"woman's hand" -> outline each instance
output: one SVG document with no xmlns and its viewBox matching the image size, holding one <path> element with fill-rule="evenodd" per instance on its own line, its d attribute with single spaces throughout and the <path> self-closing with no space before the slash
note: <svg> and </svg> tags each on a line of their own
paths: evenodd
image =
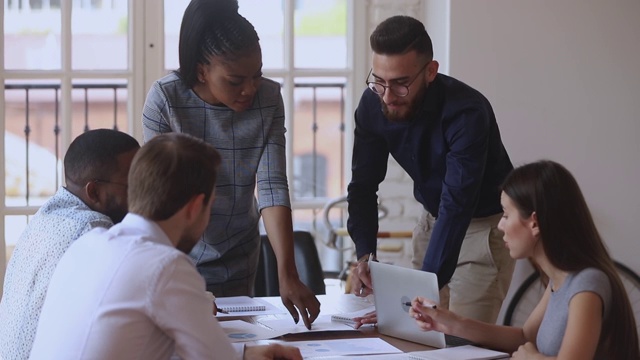
<svg viewBox="0 0 640 360">
<path fill-rule="evenodd" d="M 539 358 L 540 354 L 536 346 L 532 342 L 528 342 L 519 347 L 517 351 L 513 353 L 511 359 L 514 360 L 531 360 Z"/>
<path fill-rule="evenodd" d="M 453 334 L 453 329 L 456 323 L 460 320 L 459 316 L 448 310 L 443 308 L 438 308 L 434 302 L 428 299 L 421 297 L 417 297 L 412 301 L 409 313 L 416 321 L 419 328 L 424 331 L 430 331 L 435 330 L 447 334 Z"/>
</svg>

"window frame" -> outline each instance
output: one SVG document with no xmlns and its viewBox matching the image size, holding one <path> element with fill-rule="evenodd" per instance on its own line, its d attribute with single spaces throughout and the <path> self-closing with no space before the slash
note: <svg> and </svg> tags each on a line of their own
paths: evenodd
<svg viewBox="0 0 640 360">
<path fill-rule="evenodd" d="M 61 20 L 61 68 L 57 70 L 4 70 L 4 46 L 0 46 L 0 108 L 5 109 L 5 81 L 13 79 L 60 79 L 60 122 L 62 126 L 60 140 L 63 155 L 71 141 L 72 101 L 72 79 L 107 79 L 112 78 L 127 79 L 127 108 L 129 133 L 142 143 L 142 111 L 147 92 L 153 82 L 165 74 L 164 57 L 164 5 L 156 0 L 128 0 L 128 65 L 128 69 L 113 71 L 98 70 L 84 71 L 72 70 L 71 61 L 72 21 L 72 8 L 76 0 L 60 0 Z M 344 183 L 350 178 L 351 158 L 351 149 L 353 145 L 353 114 L 362 91 L 366 73 L 359 65 L 368 63 L 366 42 L 354 40 L 366 38 L 366 16 L 357 16 L 366 14 L 367 1 L 347 0 L 347 66 L 343 69 L 299 69 L 294 67 L 294 36 L 293 32 L 295 0 L 283 0 L 284 18 L 284 65 L 282 69 L 264 69 L 265 77 L 284 79 L 282 91 L 286 117 L 286 140 L 289 145 L 293 143 L 293 126 L 295 79 L 299 77 L 344 77 L 346 81 L 343 115 L 345 120 L 343 165 Z M 0 298 L 2 294 L 6 264 L 6 243 L 5 238 L 6 216 L 35 214 L 40 206 L 8 206 L 4 200 L 0 205 Z M 321 210 L 329 199 L 321 198 L 303 200 L 291 198 L 293 210 Z M 293 147 L 287 146 L 287 168 L 290 190 L 293 194 Z M 5 4 L 4 0 L 0 10 L 0 36 L 4 37 Z M 6 177 L 5 159 L 3 155 L 0 159 L 0 176 Z M 5 129 L 5 111 L 0 114 L 0 126 Z M 0 182 L 0 193 L 6 194 L 6 182 Z M 0 149 L 5 147 L 4 135 L 0 140 Z"/>
</svg>

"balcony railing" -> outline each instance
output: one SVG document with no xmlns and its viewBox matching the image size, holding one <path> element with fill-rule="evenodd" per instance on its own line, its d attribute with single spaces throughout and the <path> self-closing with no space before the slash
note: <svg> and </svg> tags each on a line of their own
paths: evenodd
<svg viewBox="0 0 640 360">
<path fill-rule="evenodd" d="M 293 114 L 295 134 L 292 143 L 294 156 L 293 185 L 292 199 L 308 199 L 333 197 L 343 195 L 345 187 L 344 181 L 345 83 L 300 83 L 295 85 L 295 96 L 296 106 Z M 61 166 L 56 165 L 50 174 L 40 174 L 49 180 L 47 190 L 34 191 L 33 161 L 42 161 L 34 158 L 47 151 L 54 163 L 60 164 L 62 156 L 60 142 L 61 129 L 64 125 L 60 123 L 60 84 L 30 84 L 5 83 L 6 108 L 20 109 L 10 114 L 5 110 L 6 133 L 12 133 L 24 142 L 17 142 L 22 149 L 7 148 L 5 159 L 25 156 L 20 165 L 24 178 L 17 187 L 8 185 L 5 199 L 10 198 L 15 205 L 28 207 L 39 204 L 58 189 L 62 179 Z M 74 136 L 93 128 L 111 128 L 118 130 L 126 125 L 126 84 L 122 83 L 73 84 L 73 114 L 71 127 L 75 128 Z M 34 123 L 40 132 L 34 140 Z M 10 181 L 8 177 L 19 175 L 7 173 L 6 182 Z M 41 200 L 32 204 L 33 197 Z M 323 130 L 325 135 L 319 135 L 319 130 Z M 333 135 L 326 136 L 327 131 Z"/>
<path fill-rule="evenodd" d="M 61 84 L 27 83 L 5 83 L 5 90 L 5 203 L 0 208 L 0 217 L 4 217 L 4 233 L 7 260 L 11 255 L 13 247 L 31 217 L 46 200 L 58 190 L 62 180 L 62 159 L 64 155 L 61 143 L 62 130 L 66 126 L 70 128 L 72 138 L 92 128 L 111 128 L 127 132 L 127 87 L 125 83 L 85 83 L 72 85 L 71 123 L 66 123 L 61 116 Z M 324 242 L 325 229 L 319 216 L 326 201 L 343 195 L 346 189 L 344 179 L 345 129 L 345 84 L 341 82 L 328 83 L 300 83 L 295 85 L 293 114 L 287 114 L 292 119 L 288 147 L 292 147 L 293 159 L 292 175 L 289 180 L 292 192 L 294 228 L 313 232 L 319 241 Z M 321 252 L 325 263 L 325 269 L 340 269 L 342 265 L 339 255 Z M 339 227 L 343 227 L 344 211 L 339 211 L 331 214 L 331 220 Z M 22 179 L 13 181 L 14 176 Z"/>
<path fill-rule="evenodd" d="M 10 188 L 5 196 L 24 195 L 24 205 L 29 206 L 31 201 L 32 193 L 32 178 L 31 174 L 32 162 L 31 156 L 35 146 L 47 148 L 52 153 L 54 162 L 58 164 L 61 158 L 60 135 L 61 130 L 60 117 L 60 84 L 20 84 L 10 83 L 5 85 L 5 94 L 10 91 L 22 92 L 24 97 L 24 104 L 19 104 L 16 100 L 20 96 L 13 96 L 9 99 L 5 100 L 6 108 L 14 107 L 20 109 L 24 109 L 22 132 L 21 137 L 24 142 L 24 187 L 16 194 L 11 194 Z M 107 107 L 113 111 L 111 128 L 118 130 L 119 115 L 118 108 L 118 93 L 126 90 L 126 84 L 120 83 L 102 83 L 100 84 L 73 84 L 72 89 L 81 91 L 83 111 L 82 124 L 82 131 L 87 131 L 91 128 L 90 123 L 90 101 L 89 90 L 96 90 L 107 91 L 113 94 L 112 100 L 107 100 L 103 93 L 98 96 L 101 103 L 108 103 Z M 36 142 L 32 141 L 34 121 L 44 118 L 52 124 L 49 135 L 45 133 L 38 135 L 45 141 Z M 59 186 L 62 178 L 60 166 L 54 166 L 54 174 L 47 174 L 53 183 L 50 196 Z M 5 112 L 6 132 L 16 128 L 16 124 L 20 121 L 19 116 L 11 116 Z M 52 106 L 52 114 L 48 113 L 44 116 L 34 116 L 33 113 L 35 104 L 41 107 L 40 110 L 47 109 Z M 6 143 L 7 151 L 5 155 L 17 156 L 12 152 L 19 149 L 9 149 Z M 6 178 L 18 174 L 7 174 Z M 105 127 L 103 122 L 99 127 Z M 33 99 L 35 93 L 37 99 Z M 76 101 L 74 105 L 79 105 Z M 50 93 L 49 97 L 45 94 Z"/>
</svg>

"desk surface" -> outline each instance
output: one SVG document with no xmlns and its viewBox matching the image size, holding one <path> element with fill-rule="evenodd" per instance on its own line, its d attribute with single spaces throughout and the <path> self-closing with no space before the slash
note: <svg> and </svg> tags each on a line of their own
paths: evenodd
<svg viewBox="0 0 640 360">
<path fill-rule="evenodd" d="M 283 340 L 288 341 L 313 340 L 341 339 L 364 337 L 379 337 L 404 352 L 429 350 L 434 348 L 428 346 L 384 335 L 379 334 L 376 327 L 365 327 L 359 331 L 355 331 L 323 333 L 313 332 L 293 334 L 287 335 Z M 329 315 L 357 311 L 368 307 L 372 305 L 370 298 L 360 298 L 350 294 L 340 294 L 336 295 L 319 295 L 318 298 L 321 303 L 321 315 Z M 264 297 L 263 299 L 281 309 L 286 309 L 281 301 L 280 297 Z M 259 318 L 279 318 L 290 317 L 289 313 L 276 315 L 268 315 Z M 255 321 L 255 318 L 248 320 Z"/>
</svg>

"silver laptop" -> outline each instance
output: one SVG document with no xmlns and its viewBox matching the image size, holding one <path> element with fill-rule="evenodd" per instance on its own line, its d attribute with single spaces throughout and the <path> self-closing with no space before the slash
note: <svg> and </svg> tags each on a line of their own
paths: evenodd
<svg viewBox="0 0 640 360">
<path fill-rule="evenodd" d="M 417 325 L 414 319 L 409 314 L 410 307 L 404 304 L 410 302 L 417 296 L 423 296 L 439 304 L 439 288 L 436 274 L 377 262 L 370 262 L 370 270 L 373 286 L 379 333 L 390 336 L 438 348 L 446 347 L 445 334 L 435 331 L 422 331 Z"/>
</svg>

